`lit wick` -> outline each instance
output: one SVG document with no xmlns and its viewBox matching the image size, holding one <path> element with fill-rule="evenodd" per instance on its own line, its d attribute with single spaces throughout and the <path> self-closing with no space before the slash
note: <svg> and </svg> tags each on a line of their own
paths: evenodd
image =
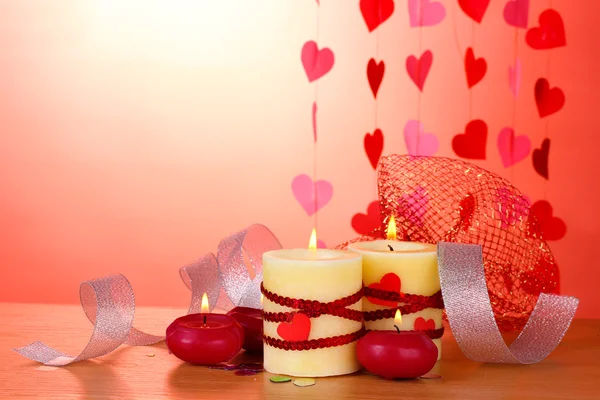
<svg viewBox="0 0 600 400">
<path fill-rule="evenodd" d="M 387 245 L 390 250 L 390 251 L 394 251 L 393 247 L 392 246 L 388 244 L 389 245 Z"/>
<path fill-rule="evenodd" d="M 397 333 L 400 333 L 400 330 L 398 326 L 396 325 L 394 325 L 395 329 L 396 327 Z"/>
<path fill-rule="evenodd" d="M 205 314 L 203 318 L 204 327 L 206 327 L 207 317 Z"/>
<path fill-rule="evenodd" d="M 395 322 L 394 327 L 396 328 L 398 335 L 400 332 L 400 330 L 398 325 L 401 325 L 402 323 L 402 316 L 399 309 L 397 309 L 395 314 L 394 321 Z"/>
</svg>

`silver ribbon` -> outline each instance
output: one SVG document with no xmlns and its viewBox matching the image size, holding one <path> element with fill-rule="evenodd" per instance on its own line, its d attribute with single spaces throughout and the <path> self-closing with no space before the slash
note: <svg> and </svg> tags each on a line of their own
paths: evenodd
<svg viewBox="0 0 600 400">
<path fill-rule="evenodd" d="M 260 293 L 259 286 L 262 279 L 262 252 L 281 248 L 280 243 L 269 229 L 262 225 L 255 224 L 222 240 L 218 247 L 218 255 L 208 254 L 195 263 L 180 269 L 181 278 L 192 293 L 192 297 L 188 314 L 200 312 L 202 294 L 207 293 L 212 310 L 220 299 L 230 306 L 241 305 L 260 308 Z M 114 275 L 83 282 L 80 287 L 80 301 L 86 316 L 95 327 L 87 345 L 79 355 L 74 357 L 56 350 L 38 341 L 14 350 L 18 353 L 32 360 L 51 366 L 63 366 L 76 362 L 105 355 L 115 350 L 122 344 L 139 346 L 152 344 L 164 340 L 164 336 L 150 335 L 133 327 L 135 308 L 134 292 L 130 283 L 123 275 Z M 226 299 L 219 298 L 223 287 Z"/>
<path fill-rule="evenodd" d="M 478 245 L 450 243 L 438 243 L 438 265 L 442 292 L 446 311 L 451 328 L 459 346 L 465 355 L 474 361 L 496 363 L 533 364 L 546 358 L 558 345 L 568 329 L 577 309 L 579 301 L 576 297 L 541 294 L 535 307 L 527 323 L 518 337 L 510 346 L 506 345 L 497 326 L 492 309 L 487 287 L 483 265 L 482 247 Z"/>
</svg>

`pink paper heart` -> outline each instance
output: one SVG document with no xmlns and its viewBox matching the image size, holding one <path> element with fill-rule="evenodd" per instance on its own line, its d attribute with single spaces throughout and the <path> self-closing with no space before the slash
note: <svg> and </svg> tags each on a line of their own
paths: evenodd
<svg viewBox="0 0 600 400">
<path fill-rule="evenodd" d="M 438 2 L 433 2 L 430 0 L 409 0 L 408 3 L 410 27 L 431 26 L 439 24 L 446 17 L 446 10 L 442 3 Z"/>
<path fill-rule="evenodd" d="M 427 210 L 428 202 L 428 198 L 426 189 L 420 186 L 417 186 L 415 192 L 408 194 L 404 194 L 402 197 L 403 201 L 399 203 L 398 213 L 407 219 L 412 224 L 418 226 L 423 226 L 423 218 Z"/>
<path fill-rule="evenodd" d="M 404 128 L 404 137 L 407 149 L 409 155 L 416 156 L 431 156 L 435 154 L 439 147 L 439 141 L 435 134 L 431 133 L 425 133 L 424 124 L 417 120 L 408 120 Z"/>
<path fill-rule="evenodd" d="M 312 82 L 320 78 L 330 71 L 334 64 L 334 55 L 331 49 L 325 48 L 319 50 L 316 41 L 307 41 L 302 48 L 301 57 L 302 63 L 309 81 Z"/>
<path fill-rule="evenodd" d="M 317 248 L 325 248 L 326 250 L 327 246 L 326 244 L 323 240 L 319 239 L 317 241 Z"/>
<path fill-rule="evenodd" d="M 333 193 L 333 187 L 331 183 L 325 180 L 320 180 L 313 182 L 312 178 L 304 174 L 302 174 L 295 177 L 292 182 L 292 190 L 297 201 L 304 209 L 309 216 L 310 216 L 325 206 L 331 200 Z"/>
<path fill-rule="evenodd" d="M 497 143 L 499 153 L 504 167 L 506 168 L 528 157 L 531 149 L 531 141 L 526 135 L 515 136 L 514 130 L 509 127 L 505 127 L 499 132 Z"/>
<path fill-rule="evenodd" d="M 315 102 L 313 102 L 312 113 L 312 123 L 313 133 L 313 137 L 315 144 L 317 141 L 317 103 Z"/>
<path fill-rule="evenodd" d="M 509 86 L 512 93 L 515 99 L 517 98 L 520 90 L 521 82 L 521 75 L 522 71 L 520 59 L 517 58 L 515 62 L 515 66 L 509 66 Z"/>
<path fill-rule="evenodd" d="M 504 19 L 508 25 L 513 26 L 519 28 L 527 28 L 528 24 L 529 0 L 509 0 L 506 4 L 503 11 Z"/>
</svg>

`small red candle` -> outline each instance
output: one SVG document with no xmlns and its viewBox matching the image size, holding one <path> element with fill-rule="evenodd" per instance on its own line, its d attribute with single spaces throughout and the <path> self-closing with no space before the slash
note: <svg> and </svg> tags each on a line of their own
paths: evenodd
<svg viewBox="0 0 600 400">
<path fill-rule="evenodd" d="M 262 311 L 258 309 L 246 307 L 235 307 L 226 314 L 234 319 L 244 328 L 244 342 L 242 347 L 248 352 L 252 352 L 259 353 L 263 351 L 263 339 L 262 341 L 263 328 Z"/>
<path fill-rule="evenodd" d="M 437 360 L 438 350 L 432 340 L 422 332 L 414 331 L 400 331 L 397 325 L 395 325 L 397 331 L 371 331 L 359 340 L 357 344 L 357 357 L 361 365 L 370 372 L 386 379 L 411 378 L 416 378 L 425 374 L 433 368 Z M 396 314 L 396 321 L 401 320 L 399 310 Z"/>
<path fill-rule="evenodd" d="M 181 360 L 194 364 L 205 365 L 215 364 L 228 361 L 238 354 L 244 341 L 244 330 L 234 318 L 221 314 L 208 313 L 208 301 L 205 293 L 202 300 L 202 313 L 186 315 L 177 319 L 170 324 L 166 331 L 166 343 L 170 351 Z"/>
</svg>

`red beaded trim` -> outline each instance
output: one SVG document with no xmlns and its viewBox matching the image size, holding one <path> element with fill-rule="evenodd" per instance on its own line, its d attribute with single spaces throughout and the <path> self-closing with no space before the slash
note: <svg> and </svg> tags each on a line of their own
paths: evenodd
<svg viewBox="0 0 600 400">
<path fill-rule="evenodd" d="M 406 331 L 402 330 L 399 332 L 419 332 L 423 333 L 432 339 L 440 339 L 443 335 L 444 331 L 444 327 L 441 327 L 443 328 L 428 330 L 408 330 Z M 373 330 L 371 330 L 366 330 L 366 332 L 369 332 Z"/>
<path fill-rule="evenodd" d="M 405 304 L 395 308 L 375 310 L 376 311 L 367 311 L 363 313 L 365 321 L 373 321 L 383 319 L 392 318 L 395 316 L 396 310 L 400 310 L 403 315 L 405 315 L 421 311 L 428 308 L 444 309 L 443 300 L 441 290 L 431 296 L 426 296 L 402 293 L 388 291 L 384 290 L 364 287 L 365 296 L 383 300 L 401 302 Z"/>
<path fill-rule="evenodd" d="M 362 337 L 366 332 L 364 328 L 361 328 L 360 330 L 349 334 L 325 338 L 323 338 L 293 342 L 286 341 L 263 335 L 263 342 L 270 346 L 288 351 L 298 351 L 333 347 L 345 345 L 356 341 Z"/>
<path fill-rule="evenodd" d="M 278 295 L 266 290 L 261 283 L 261 291 L 268 300 L 282 306 L 289 307 L 299 311 L 311 318 L 315 318 L 327 314 L 359 322 L 363 321 L 363 312 L 345 308 L 360 301 L 363 296 L 363 288 L 354 294 L 332 302 L 324 303 L 317 301 L 299 299 L 295 299 Z M 263 320 L 270 322 L 289 322 L 296 312 L 263 312 Z"/>
</svg>

